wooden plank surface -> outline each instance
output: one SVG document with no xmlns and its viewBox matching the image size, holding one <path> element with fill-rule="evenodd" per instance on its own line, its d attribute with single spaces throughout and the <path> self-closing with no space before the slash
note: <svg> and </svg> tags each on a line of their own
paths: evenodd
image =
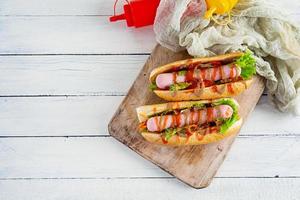
<svg viewBox="0 0 300 200">
<path fill-rule="evenodd" d="M 138 132 L 138 123 L 136 115 L 136 107 L 143 105 L 147 105 L 155 103 L 163 102 L 148 89 L 148 81 L 150 72 L 156 67 L 174 61 L 180 60 L 189 57 L 185 52 L 175 53 L 167 49 L 157 45 L 129 91 L 127 95 L 109 124 L 109 133 L 118 140 L 145 158 L 149 160 L 161 168 L 187 184 L 195 188 L 203 188 L 209 185 L 228 152 L 236 136 L 228 137 L 220 142 L 206 145 L 179 147 L 169 147 L 151 144 L 143 139 Z M 245 120 L 250 112 L 253 110 L 264 90 L 264 83 L 263 78 L 255 77 L 252 86 L 241 95 L 236 98 L 240 105 L 239 115 Z"/>
<path fill-rule="evenodd" d="M 22 17 L 0 16 L 0 22 L 1 26 L 0 33 L 0 54 L 45 54 L 139 54 L 150 53 L 155 44 L 155 37 L 151 26 L 146 27 L 139 29 L 127 29 L 124 24 L 120 23 L 113 24 L 109 23 L 107 16 L 58 16 L 54 17 L 48 16 L 40 17 L 36 16 L 30 17 Z"/>
<path fill-rule="evenodd" d="M 63 97 L 10 97 L 0 98 L 0 136 L 18 137 L 25 136 L 101 136 L 108 136 L 107 127 L 108 123 L 124 97 L 122 96 L 89 96 L 85 97 L 79 96 Z M 253 112 L 243 126 L 240 135 L 256 136 L 257 135 L 300 135 L 300 128 L 299 124 L 300 118 L 286 113 L 282 113 L 275 109 L 268 101 L 267 97 L 263 96 Z"/>
<path fill-rule="evenodd" d="M 108 55 L 86 56 L 63 56 L 60 55 L 56 56 L 4 56 L 0 57 L 0 69 L 1 73 L 0 80 L 0 96 L 25 95 L 112 95 L 125 95 L 148 57 L 147 55 Z"/>
<path fill-rule="evenodd" d="M 107 125 L 119 103 L 124 97 L 112 97 L 108 96 L 106 97 L 55 97 L 43 97 L 37 98 L 33 97 L 13 98 L 0 98 L 1 105 L 0 112 L 1 119 L 0 128 L 0 136 L 54 136 L 83 135 L 107 135 Z"/>
<path fill-rule="evenodd" d="M 27 138 L 0 138 L 0 180 L 9 179 L 16 179 L 77 178 L 116 178 L 121 177 L 125 178 L 136 177 L 172 177 L 160 169 L 150 162 L 144 159 L 111 137 L 67 137 L 63 138 L 51 137 L 34 138 L 29 137 Z M 300 136 L 257 136 L 255 137 L 241 137 L 237 138 L 229 155 L 215 177 L 232 177 L 230 178 L 246 177 L 250 178 L 257 177 L 300 177 Z"/>
<path fill-rule="evenodd" d="M 300 199 L 300 192 L 299 187 L 300 183 L 300 179 L 280 178 L 253 178 L 249 179 L 245 178 L 234 179 L 230 178 L 216 178 L 209 188 L 200 191 L 191 189 L 178 183 L 178 181 L 173 179 L 87 179 L 89 180 L 81 179 L 29 180 L 0 180 L 0 186 L 3 190 L 0 191 L 0 199 L 13 200 L 19 199 L 26 200 L 51 200 L 55 199 L 68 200 L 93 200 L 101 198 L 101 200 L 121 199 L 126 200 L 153 199 L 159 200 L 172 199 L 183 199 L 187 198 L 206 200 L 265 200 L 269 199 L 274 200 L 296 200 Z"/>
</svg>

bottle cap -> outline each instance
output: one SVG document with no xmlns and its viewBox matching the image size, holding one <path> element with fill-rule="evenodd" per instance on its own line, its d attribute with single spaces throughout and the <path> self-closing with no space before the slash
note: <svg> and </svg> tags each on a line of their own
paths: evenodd
<svg viewBox="0 0 300 200">
<path fill-rule="evenodd" d="M 116 0 L 114 6 L 114 15 L 109 18 L 110 22 L 113 22 L 121 20 L 126 20 L 128 28 L 132 26 L 139 27 L 150 25 L 152 25 L 154 22 L 155 17 L 157 8 L 159 4 L 160 0 L 131 0 L 133 1 L 126 0 L 127 4 L 123 5 L 124 13 L 122 14 L 116 15 L 116 7 L 118 0 Z"/>
</svg>

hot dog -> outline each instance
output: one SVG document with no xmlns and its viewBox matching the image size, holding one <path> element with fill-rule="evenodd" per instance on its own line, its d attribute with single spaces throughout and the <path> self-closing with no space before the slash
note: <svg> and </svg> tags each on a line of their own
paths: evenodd
<svg viewBox="0 0 300 200">
<path fill-rule="evenodd" d="M 205 144 L 218 141 L 232 134 L 236 134 L 241 125 L 242 120 L 238 117 L 238 105 L 236 101 L 230 98 L 224 98 L 222 99 L 211 100 L 193 101 L 171 102 L 162 104 L 150 105 L 138 107 L 137 110 L 138 118 L 140 123 L 139 128 L 142 135 L 147 141 L 159 144 L 176 146 L 185 145 L 192 145 Z"/>
<path fill-rule="evenodd" d="M 150 77 L 151 86 L 155 94 L 164 99 L 170 101 L 191 100 L 212 99 L 235 96 L 241 93 L 251 85 L 252 81 L 252 77 L 256 72 L 256 63 L 250 52 L 244 53 L 233 53 L 219 56 L 204 58 L 197 58 L 179 61 L 162 66 L 155 69 L 151 72 Z"/>
<path fill-rule="evenodd" d="M 147 129 L 152 132 L 155 132 L 164 130 L 169 128 L 182 127 L 183 127 L 187 125 L 198 124 L 203 124 L 212 122 L 220 118 L 227 119 L 231 117 L 233 112 L 232 108 L 230 106 L 226 105 L 221 105 L 219 106 L 211 107 L 199 110 L 187 110 L 178 114 L 168 115 L 159 116 L 151 117 L 151 118 L 147 120 Z"/>
</svg>

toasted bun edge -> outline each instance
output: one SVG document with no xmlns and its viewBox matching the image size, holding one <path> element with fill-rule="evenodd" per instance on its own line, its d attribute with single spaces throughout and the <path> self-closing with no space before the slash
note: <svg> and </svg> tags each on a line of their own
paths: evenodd
<svg viewBox="0 0 300 200">
<path fill-rule="evenodd" d="M 168 143 L 164 143 L 162 139 L 160 134 L 156 133 L 146 132 L 142 132 L 141 135 L 149 142 L 162 145 L 174 146 L 178 146 L 193 145 L 207 144 L 219 141 L 225 138 L 238 133 L 241 127 L 243 121 L 244 120 L 240 119 L 234 123 L 225 133 L 221 134 L 222 133 L 217 133 L 209 134 L 205 135 L 203 139 L 199 140 L 198 139 L 196 135 L 197 134 L 194 134 L 188 138 L 186 137 L 175 136 L 171 137 L 168 141 Z"/>
<path fill-rule="evenodd" d="M 253 81 L 253 79 L 248 79 L 250 80 L 237 81 L 237 82 L 221 84 L 220 85 L 216 85 L 217 90 L 222 92 L 216 92 L 212 90 L 213 86 L 197 90 L 197 89 L 180 90 L 173 93 L 168 90 L 154 90 L 154 93 L 159 97 L 165 100 L 170 101 L 187 101 L 192 100 L 211 99 L 224 98 L 229 97 L 233 97 L 238 95 L 250 87 Z M 232 93 L 229 89 L 229 84 L 233 91 Z"/>
</svg>

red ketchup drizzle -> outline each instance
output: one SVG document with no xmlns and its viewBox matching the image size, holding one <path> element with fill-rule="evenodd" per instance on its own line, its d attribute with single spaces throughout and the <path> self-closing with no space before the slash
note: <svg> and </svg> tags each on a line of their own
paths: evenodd
<svg viewBox="0 0 300 200">
<path fill-rule="evenodd" d="M 186 142 L 187 144 L 189 140 L 192 135 L 193 134 L 188 131 L 190 130 L 186 130 L 186 135 L 187 137 Z"/>
<path fill-rule="evenodd" d="M 203 69 L 201 69 L 201 70 L 201 76 L 204 81 L 206 76 L 207 70 Z"/>
<path fill-rule="evenodd" d="M 175 118 L 175 122 L 177 127 L 179 127 L 181 123 L 181 119 L 180 115 L 176 115 Z M 172 124 L 173 126 L 173 121 Z"/>
<path fill-rule="evenodd" d="M 213 108 L 209 107 L 208 109 L 207 107 L 207 123 L 213 121 Z"/>
<path fill-rule="evenodd" d="M 166 73 L 176 72 L 181 70 L 185 68 L 182 66 L 171 66 L 171 69 L 166 71 Z"/>
<path fill-rule="evenodd" d="M 207 80 L 202 81 L 204 82 L 205 87 L 211 87 L 209 86 L 215 85 L 213 81 Z"/>
<path fill-rule="evenodd" d="M 166 124 L 168 119 L 168 117 L 164 116 L 164 117 L 162 115 L 161 118 L 163 117 L 164 118 L 161 129 L 162 130 L 164 130 L 166 128 Z"/>
<path fill-rule="evenodd" d="M 188 64 L 188 69 L 193 69 L 197 67 L 197 65 L 201 64 L 199 63 L 190 63 L 192 64 Z"/>
<path fill-rule="evenodd" d="M 211 127 L 210 131 L 210 135 L 211 134 L 217 131 L 219 129 L 216 127 Z"/>
<path fill-rule="evenodd" d="M 197 138 L 200 142 L 204 137 L 204 135 L 203 134 L 199 134 L 198 132 L 197 137 Z"/>
<path fill-rule="evenodd" d="M 213 68 L 212 79 L 214 82 L 216 80 L 217 74 L 219 70 L 220 69 L 217 69 L 222 67 L 215 68 L 217 67 Z M 217 91 L 218 93 L 218 87 L 214 84 L 211 89 L 212 91 L 216 93 Z"/>
<path fill-rule="evenodd" d="M 189 81 L 194 81 L 194 77 L 193 79 L 194 74 L 194 70 L 188 70 L 185 76 L 186 80 L 186 81 L 191 82 Z"/>
<path fill-rule="evenodd" d="M 159 130 L 160 130 L 159 126 L 159 122 L 157 117 L 155 117 L 154 120 L 155 124 L 158 129 Z"/>
<path fill-rule="evenodd" d="M 211 88 L 212 91 L 216 93 L 218 92 L 218 87 L 215 85 L 214 84 Z"/>
<path fill-rule="evenodd" d="M 222 81 L 223 77 L 223 70 L 221 66 L 219 69 L 220 78 Z"/>
<path fill-rule="evenodd" d="M 177 78 L 177 73 L 175 72 L 172 73 L 173 77 L 173 82 L 175 85 Z"/>
<path fill-rule="evenodd" d="M 234 94 L 234 89 L 233 91 L 232 83 L 228 83 L 227 86 L 227 90 L 228 88 L 229 93 Z"/>
<path fill-rule="evenodd" d="M 186 82 L 188 82 L 192 84 L 186 89 L 190 89 L 197 88 L 199 80 L 197 80 L 194 78 L 195 74 L 195 70 L 200 64 L 200 67 L 202 63 L 188 63 L 186 68 L 184 68 L 181 66 L 178 67 L 174 66 L 172 70 L 168 71 L 173 73 L 173 83 L 176 83 L 177 77 L 178 76 L 177 74 L 179 70 L 185 69 L 188 71 L 187 72 L 185 76 Z M 200 70 L 200 75 L 202 78 L 204 87 L 208 87 L 213 86 L 216 84 L 214 82 L 217 76 L 217 74 L 220 74 L 220 78 L 223 79 L 223 73 L 224 73 L 221 66 L 222 66 L 222 62 L 218 61 L 207 63 L 212 66 L 213 69 L 211 77 L 212 80 L 205 80 L 205 78 L 208 72 L 208 67 L 202 68 Z M 230 72 L 230 76 L 234 76 L 234 74 L 235 72 L 231 70 Z M 216 87 L 215 87 L 211 89 L 215 92 L 218 92 Z"/>
<path fill-rule="evenodd" d="M 211 61 L 211 65 L 214 67 L 222 66 L 222 62 L 218 61 L 213 61 L 212 63 Z"/>
<path fill-rule="evenodd" d="M 190 138 L 193 134 L 194 133 L 190 132 L 190 128 L 192 127 L 190 127 L 186 129 L 186 134 L 187 138 L 186 142 L 187 144 Z M 197 125 L 193 125 L 191 126 L 195 126 Z M 192 131 L 194 131 L 193 129 Z"/>
<path fill-rule="evenodd" d="M 212 77 L 212 81 L 215 81 L 217 76 L 217 67 L 215 67 L 213 68 Z"/>
<path fill-rule="evenodd" d="M 168 143 L 167 139 L 166 141 L 165 138 L 162 136 L 161 138 L 163 143 L 166 144 Z"/>
<path fill-rule="evenodd" d="M 186 81 L 192 84 L 192 86 L 191 84 L 188 88 L 190 89 L 191 88 L 196 88 L 197 86 L 197 80 L 194 79 L 194 69 L 190 69 L 192 70 L 188 70 L 185 76 Z"/>
<path fill-rule="evenodd" d="M 147 128 L 146 121 L 141 123 L 140 123 L 138 127 L 140 131 L 145 128 Z"/>
<path fill-rule="evenodd" d="M 235 70 L 233 66 L 231 66 L 230 69 L 230 76 L 228 77 L 233 78 L 234 78 Z"/>
</svg>

